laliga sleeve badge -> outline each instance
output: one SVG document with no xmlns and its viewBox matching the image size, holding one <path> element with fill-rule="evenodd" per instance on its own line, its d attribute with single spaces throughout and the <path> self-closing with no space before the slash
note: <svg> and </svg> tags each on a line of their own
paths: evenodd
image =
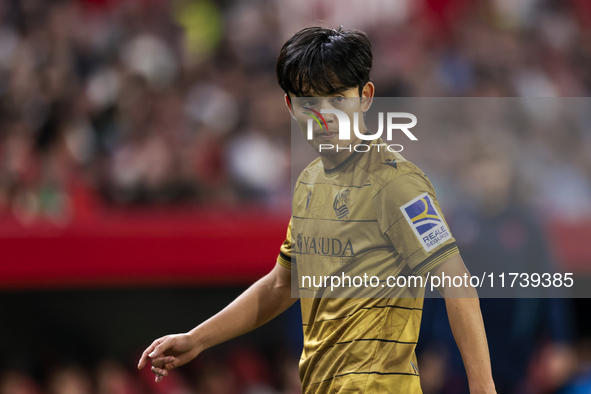
<svg viewBox="0 0 591 394">
<path fill-rule="evenodd" d="M 411 227 L 426 252 L 429 252 L 449 239 L 451 235 L 449 230 L 428 193 L 424 193 L 402 206 L 400 208 L 406 220 Z"/>
</svg>

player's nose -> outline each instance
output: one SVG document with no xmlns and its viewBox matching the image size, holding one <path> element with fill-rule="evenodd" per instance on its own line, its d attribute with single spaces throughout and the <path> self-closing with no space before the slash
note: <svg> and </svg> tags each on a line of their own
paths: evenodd
<svg viewBox="0 0 591 394">
<path fill-rule="evenodd" d="M 328 113 L 326 114 L 324 114 L 324 118 L 327 123 L 328 124 L 337 122 L 336 121 L 336 116 L 334 114 Z"/>
</svg>

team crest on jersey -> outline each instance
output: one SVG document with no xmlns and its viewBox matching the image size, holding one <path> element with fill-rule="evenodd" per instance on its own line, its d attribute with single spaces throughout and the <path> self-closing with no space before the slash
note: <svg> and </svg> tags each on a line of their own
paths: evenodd
<svg viewBox="0 0 591 394">
<path fill-rule="evenodd" d="M 424 249 L 428 252 L 440 245 L 451 237 L 450 232 L 428 193 L 424 193 L 399 208 L 416 235 Z"/>
<path fill-rule="evenodd" d="M 347 205 L 349 202 L 350 189 L 345 189 L 337 193 L 334 200 L 333 207 L 335 213 L 339 219 L 344 219 L 342 218 L 348 219 L 348 215 L 351 214 Z"/>
</svg>

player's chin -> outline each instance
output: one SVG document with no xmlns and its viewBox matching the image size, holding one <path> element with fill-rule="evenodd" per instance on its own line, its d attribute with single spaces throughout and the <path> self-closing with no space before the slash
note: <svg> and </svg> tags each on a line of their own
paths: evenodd
<svg viewBox="0 0 591 394">
<path fill-rule="evenodd" d="M 311 144 L 316 152 L 320 154 L 320 156 L 324 156 L 329 157 L 335 156 L 343 151 L 343 149 L 337 149 L 338 145 L 330 141 L 317 141 L 315 140 L 313 144 Z"/>
<path fill-rule="evenodd" d="M 316 149 L 320 156 L 325 157 L 334 157 L 343 152 L 341 151 L 337 151 L 336 148 L 326 148 L 321 146 Z"/>
</svg>

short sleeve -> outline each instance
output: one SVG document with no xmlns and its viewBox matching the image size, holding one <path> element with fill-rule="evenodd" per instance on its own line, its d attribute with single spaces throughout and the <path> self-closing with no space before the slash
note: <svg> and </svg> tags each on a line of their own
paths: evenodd
<svg viewBox="0 0 591 394">
<path fill-rule="evenodd" d="M 459 252 L 454 239 L 442 214 L 433 187 L 424 174 L 413 172 L 394 177 L 377 190 L 373 198 L 374 207 L 381 230 L 389 238 L 397 252 L 413 272 L 418 275 L 424 275 L 441 263 Z"/>
<path fill-rule="evenodd" d="M 280 247 L 280 251 L 279 255 L 277 259 L 277 263 L 278 263 L 284 267 L 290 269 L 291 267 L 291 244 L 292 246 L 291 233 L 292 223 L 290 219 L 287 231 L 286 239 Z"/>
</svg>

